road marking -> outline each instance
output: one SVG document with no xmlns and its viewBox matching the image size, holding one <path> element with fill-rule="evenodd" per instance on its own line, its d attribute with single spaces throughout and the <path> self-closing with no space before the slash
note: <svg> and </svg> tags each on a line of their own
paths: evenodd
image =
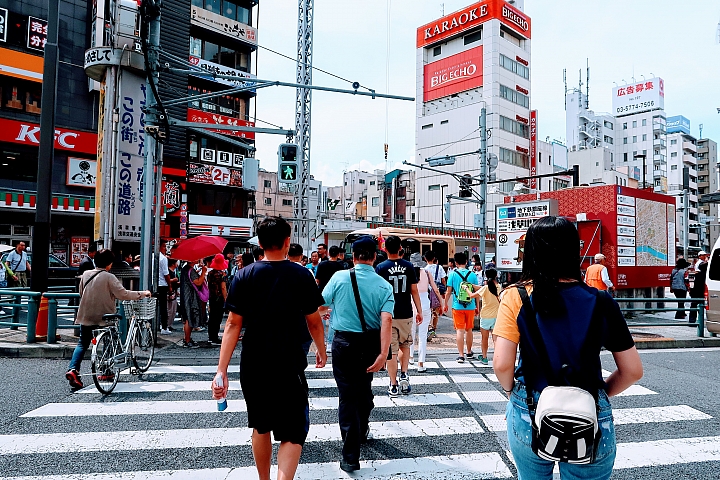
<svg viewBox="0 0 720 480">
<path fill-rule="evenodd" d="M 712 437 L 683 438 L 633 443 L 622 443 L 617 445 L 617 453 L 614 468 L 621 469 L 693 463 L 701 462 L 720 461 L 720 436 Z"/>
<path fill-rule="evenodd" d="M 450 383 L 447 377 L 443 375 L 419 375 L 410 377 L 410 385 L 423 385 L 446 384 Z M 309 388 L 336 388 L 336 383 L 334 378 L 326 378 L 324 379 L 309 379 L 307 380 Z M 372 385 L 374 387 L 387 387 L 390 383 L 389 378 L 385 373 L 380 377 L 373 378 Z"/>
<path fill-rule="evenodd" d="M 709 415 L 685 405 L 679 405 L 675 406 L 638 408 L 617 409 L 613 409 L 614 425 L 624 425 L 654 423 L 665 423 L 678 421 L 699 420 L 705 420 L 713 418 Z M 485 424 L 488 430 L 496 432 L 502 431 L 506 431 L 507 427 L 505 419 L 505 415 L 485 415 L 480 417 Z"/>
<path fill-rule="evenodd" d="M 499 382 L 496 375 L 494 374 L 485 374 L 485 375 L 488 379 L 490 382 L 499 383 Z"/>
<path fill-rule="evenodd" d="M 340 470 L 338 461 L 325 463 L 308 463 L 300 464 L 295 476 L 295 480 L 336 480 L 359 479 L 388 480 L 402 478 L 437 480 L 451 478 L 455 480 L 511 478 L 512 474 L 497 452 L 454 455 L 365 461 L 360 462 L 361 470 L 354 472 L 351 476 Z M 257 469 L 253 466 L 248 467 L 186 470 L 149 471 L 41 476 L 15 477 L 11 480 L 194 480 L 198 479 L 211 480 L 244 480 L 257 477 Z M 271 477 L 276 478 L 278 468 L 274 465 L 271 469 Z"/>
<path fill-rule="evenodd" d="M 189 448 L 210 448 L 234 446 L 251 446 L 252 429 L 247 428 L 206 428 L 200 429 L 150 430 L 101 432 L 89 432 L 16 435 L 0 435 L 0 455 L 120 451 Z M 482 433 L 483 429 L 474 417 L 447 418 L 376 422 L 370 422 L 370 429 L 375 439 L 422 437 L 430 437 Z M 306 442 L 341 441 L 339 424 L 317 424 L 311 426 Z"/>
<path fill-rule="evenodd" d="M 487 383 L 488 381 L 482 374 L 477 373 L 473 374 L 450 374 L 450 378 L 457 384 L 462 383 Z"/>
<path fill-rule="evenodd" d="M 156 365 L 151 367 L 145 374 L 215 374 L 217 371 L 217 366 L 213 365 L 187 366 L 177 365 Z M 329 364 L 319 369 L 313 365 L 309 365 L 305 370 L 306 373 L 321 372 L 332 372 L 332 365 Z M 240 369 L 239 365 L 230 365 L 228 368 L 228 373 L 239 373 Z M 425 362 L 425 367 L 429 369 L 434 369 L 438 368 L 437 362 Z M 416 370 L 418 365 L 409 365 L 410 370 Z M 130 369 L 126 369 L 121 373 L 126 374 L 130 373 Z"/>
<path fill-rule="evenodd" d="M 234 413 L 247 412 L 245 400 L 229 398 L 226 412 L 217 412 L 217 402 L 213 400 L 179 401 L 147 401 L 125 402 L 87 403 L 50 403 L 20 416 L 22 417 L 73 417 L 115 415 L 154 415 L 177 414 Z M 393 398 L 385 396 L 377 396 L 374 400 L 375 408 L 386 408 L 460 404 L 464 403 L 457 392 L 453 392 L 443 393 L 415 394 Z M 337 409 L 339 404 L 339 397 L 311 397 L 309 400 L 310 410 L 328 410 Z"/>
<path fill-rule="evenodd" d="M 484 403 L 503 402 L 507 402 L 507 397 L 502 394 L 496 390 L 490 390 L 486 391 L 463 391 L 462 393 L 469 403 Z"/>
<path fill-rule="evenodd" d="M 473 364 L 467 361 L 464 363 L 457 363 L 457 361 L 440 361 L 439 364 L 446 369 L 452 370 L 453 369 L 472 369 L 474 368 Z"/>
<path fill-rule="evenodd" d="M 652 395 L 656 395 L 658 393 L 640 385 L 633 385 L 621 393 L 615 396 L 621 397 L 630 396 Z M 493 374 L 486 374 L 485 375 L 490 382 L 498 383 L 497 375 Z"/>
</svg>

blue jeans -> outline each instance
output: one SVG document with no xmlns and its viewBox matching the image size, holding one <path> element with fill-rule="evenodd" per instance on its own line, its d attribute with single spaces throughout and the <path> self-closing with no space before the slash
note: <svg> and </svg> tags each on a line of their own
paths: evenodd
<svg viewBox="0 0 720 480">
<path fill-rule="evenodd" d="M 324 321 L 323 323 L 326 328 L 325 335 L 325 341 L 327 346 L 331 346 L 333 341 L 335 331 L 332 326 L 332 322 L 334 313 L 335 312 L 331 310 L 330 317 L 328 320 L 326 326 Z"/>
<path fill-rule="evenodd" d="M 525 386 L 517 382 L 506 409 L 508 443 L 516 464 L 519 480 L 535 480 L 552 479 L 554 462 L 542 459 L 533 452 L 531 447 L 532 433 Z M 559 462 L 560 477 L 564 480 L 605 480 L 610 478 L 616 455 L 616 441 L 611 406 L 606 393 L 601 391 L 599 397 L 599 403 L 598 423 L 602 434 L 594 463 L 586 465 L 578 465 Z M 539 393 L 534 393 L 535 402 L 539 397 Z"/>
<path fill-rule="evenodd" d="M 89 347 L 93 337 L 93 330 L 99 327 L 97 326 L 88 326 L 80 325 L 80 334 L 78 343 L 75 349 L 67 370 L 75 370 L 79 372 L 82 361 L 85 353 Z"/>
</svg>

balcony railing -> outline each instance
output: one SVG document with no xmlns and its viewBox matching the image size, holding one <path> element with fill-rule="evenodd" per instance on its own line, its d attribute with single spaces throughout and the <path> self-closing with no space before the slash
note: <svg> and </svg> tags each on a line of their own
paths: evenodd
<svg viewBox="0 0 720 480">
<path fill-rule="evenodd" d="M 683 150 L 689 151 L 695 153 L 697 153 L 697 146 L 694 144 L 690 142 L 682 142 L 682 146 Z"/>
</svg>

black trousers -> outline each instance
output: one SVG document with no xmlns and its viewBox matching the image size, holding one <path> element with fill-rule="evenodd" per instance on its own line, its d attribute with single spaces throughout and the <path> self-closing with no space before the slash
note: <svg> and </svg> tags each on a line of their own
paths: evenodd
<svg viewBox="0 0 720 480">
<path fill-rule="evenodd" d="M 687 298 L 687 290 L 672 289 L 672 293 L 674 294 L 676 298 Z M 686 315 L 686 310 L 681 310 L 676 312 L 675 319 L 684 319 Z M 685 306 L 685 302 L 678 302 L 678 308 L 683 309 Z"/>
<path fill-rule="evenodd" d="M 218 340 L 218 337 L 221 323 L 223 318 L 225 305 L 225 300 L 221 298 L 217 299 L 210 298 L 209 303 L 208 335 L 209 340 Z"/>
<path fill-rule="evenodd" d="M 168 329 L 168 315 L 167 300 L 168 296 L 169 288 L 168 286 L 157 286 L 157 302 L 159 303 L 159 307 L 161 326 L 162 329 Z"/>
<path fill-rule="evenodd" d="M 342 438 L 344 443 L 342 452 L 344 461 L 351 463 L 359 462 L 361 442 L 368 428 L 370 413 L 374 407 L 373 396 L 371 385 L 374 374 L 366 372 L 367 368 L 373 364 L 379 353 L 379 333 L 375 342 L 374 338 L 369 341 L 367 334 L 350 332 L 336 331 L 332 345 L 332 366 L 339 393 L 339 424 Z"/>
</svg>

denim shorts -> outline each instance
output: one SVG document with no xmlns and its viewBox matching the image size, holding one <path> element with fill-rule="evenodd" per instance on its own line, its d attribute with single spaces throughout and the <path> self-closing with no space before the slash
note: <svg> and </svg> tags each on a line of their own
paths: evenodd
<svg viewBox="0 0 720 480">
<path fill-rule="evenodd" d="M 525 386 L 517 382 L 506 408 L 507 430 L 508 442 L 517 467 L 519 480 L 540 480 L 553 478 L 553 470 L 555 462 L 542 459 L 533 452 L 531 447 L 532 433 Z M 616 442 L 612 411 L 608 396 L 605 391 L 600 391 L 598 402 L 599 407 L 598 422 L 601 436 L 594 463 L 586 465 L 578 465 L 566 463 L 559 463 L 561 479 L 566 480 L 605 480 L 610 478 L 616 455 Z M 535 402 L 539 397 L 537 391 L 534 395 Z"/>
</svg>

